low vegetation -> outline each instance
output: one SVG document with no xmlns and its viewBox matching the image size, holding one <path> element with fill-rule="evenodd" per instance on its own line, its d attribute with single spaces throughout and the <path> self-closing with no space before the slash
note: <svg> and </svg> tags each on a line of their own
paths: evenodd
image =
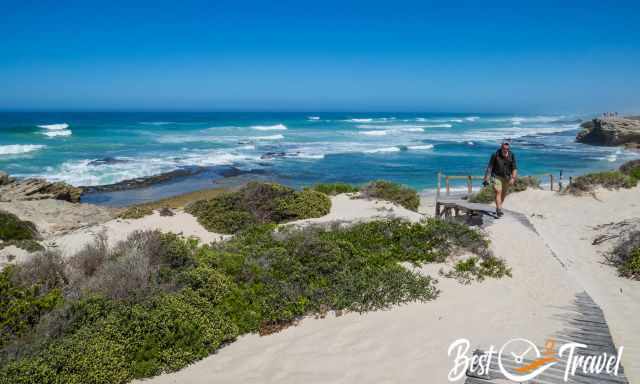
<svg viewBox="0 0 640 384">
<path fill-rule="evenodd" d="M 640 181 L 640 159 L 636 159 L 638 160 L 632 160 L 625 163 L 620 166 L 619 171 L 624 174 L 632 178 Z"/>
<path fill-rule="evenodd" d="M 540 181 L 536 177 L 528 176 L 517 178 L 513 186 L 510 186 L 509 193 L 520 192 L 524 191 L 529 188 L 540 189 Z M 495 191 L 492 185 L 484 187 L 478 192 L 474 194 L 469 197 L 469 201 L 475 203 L 491 203 L 495 201 Z"/>
<path fill-rule="evenodd" d="M 279 184 L 269 183 L 251 182 L 239 190 L 222 194 L 211 199 L 198 201 L 187 206 L 185 210 L 196 217 L 205 228 L 211 231 L 221 233 L 235 233 L 256 224 L 276 224 L 294 220 L 324 216 L 330 212 L 331 202 L 326 194 L 312 190 L 297 191 L 293 189 Z"/>
<path fill-rule="evenodd" d="M 12 240 L 0 242 L 0 250 L 4 249 L 5 247 L 14 246 L 18 248 L 22 249 L 28 252 L 32 252 L 43 251 L 44 247 L 37 241 L 32 239 L 28 239 L 26 240 Z"/>
<path fill-rule="evenodd" d="M 354 186 L 350 184 L 338 182 L 336 183 L 320 183 L 313 186 L 312 189 L 330 196 L 333 196 L 344 193 L 354 193 L 359 191 L 359 188 Z"/>
<path fill-rule="evenodd" d="M 635 178 L 619 171 L 606 171 L 587 174 L 573 178 L 572 183 L 566 188 L 566 192 L 579 195 L 581 194 L 593 192 L 597 187 L 602 187 L 608 189 L 619 189 L 623 188 L 628 189 L 636 186 L 639 180 Z"/>
<path fill-rule="evenodd" d="M 1 326 L 0 383 L 120 383 L 178 369 L 213 352 L 244 333 L 271 333 L 293 324 L 301 317 L 333 310 L 367 311 L 388 308 L 399 303 L 432 300 L 438 293 L 431 278 L 413 272 L 401 266 L 400 262 L 423 263 L 443 260 L 455 250 L 475 253 L 482 260 L 491 257 L 487 241 L 482 234 L 463 225 L 435 220 L 414 224 L 396 220 L 357 224 L 352 226 L 310 227 L 301 230 L 286 227 L 274 232 L 274 224 L 251 226 L 228 241 L 201 247 L 195 241 L 157 232 L 137 232 L 110 249 L 103 238 L 66 261 L 51 252 L 40 253 L 28 263 L 7 268 L 0 274 L 0 296 L 6 298 L 0 305 Z M 243 206 L 251 208 L 252 220 L 275 220 L 282 212 L 277 197 L 288 191 L 270 189 L 277 199 L 267 202 L 250 200 Z M 481 263 L 479 268 L 489 271 L 484 275 L 499 277 L 498 268 Z M 286 207 L 285 215 L 298 208 Z M 238 195 L 224 198 L 234 202 Z"/>
<path fill-rule="evenodd" d="M 36 226 L 32 222 L 20 220 L 16 215 L 4 211 L 0 211 L 0 240 L 5 241 L 9 241 L 16 240 L 14 241 L 29 240 L 37 240 L 39 236 Z"/>
<path fill-rule="evenodd" d="M 619 242 L 608 255 L 609 262 L 617 267 L 619 274 L 624 277 L 632 279 L 640 280 L 640 230 L 637 229 L 625 235 L 622 241 Z"/>
<path fill-rule="evenodd" d="M 226 192 L 221 188 L 216 188 L 212 189 L 208 189 L 192 192 L 155 201 L 134 205 L 129 207 L 117 217 L 124 219 L 138 219 L 150 215 L 157 210 L 162 214 L 164 212 L 168 212 L 168 210 L 182 208 L 197 201 L 214 198 Z"/>
<path fill-rule="evenodd" d="M 507 267 L 504 261 L 492 255 L 484 258 L 473 256 L 466 259 L 458 261 L 449 272 L 440 271 L 445 277 L 454 278 L 464 284 L 469 284 L 473 281 L 482 281 L 486 278 L 501 278 L 506 276 L 511 277 L 511 269 Z"/>
<path fill-rule="evenodd" d="M 362 197 L 367 198 L 378 199 L 390 201 L 410 210 L 417 211 L 420 204 L 420 198 L 415 190 L 392 182 L 381 180 L 371 182 L 363 187 L 360 192 Z"/>
</svg>

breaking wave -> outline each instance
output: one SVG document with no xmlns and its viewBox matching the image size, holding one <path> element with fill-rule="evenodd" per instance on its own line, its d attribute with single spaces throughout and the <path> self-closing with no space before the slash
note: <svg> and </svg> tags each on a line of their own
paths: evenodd
<svg viewBox="0 0 640 384">
<path fill-rule="evenodd" d="M 37 126 L 40 128 L 46 129 L 49 130 L 64 130 L 68 128 L 69 128 L 69 124 L 65 123 L 59 123 L 59 124 L 39 125 Z"/>
<path fill-rule="evenodd" d="M 73 135 L 71 130 L 51 130 L 53 131 L 48 131 L 42 132 L 42 134 L 48 137 L 69 136 Z"/>
<path fill-rule="evenodd" d="M 14 144 L 16 145 L 0 145 L 0 155 L 9 155 L 22 154 L 31 152 L 39 150 L 46 147 L 45 145 L 24 144 L 26 145 Z"/>
<path fill-rule="evenodd" d="M 287 130 L 287 128 L 285 125 L 281 124 L 275 124 L 277 125 L 261 126 L 262 125 L 251 126 L 252 129 L 262 131 L 282 130 Z"/>
</svg>

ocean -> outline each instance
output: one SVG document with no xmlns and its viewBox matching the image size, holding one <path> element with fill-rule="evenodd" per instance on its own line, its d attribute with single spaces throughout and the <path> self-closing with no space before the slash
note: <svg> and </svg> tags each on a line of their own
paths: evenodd
<svg viewBox="0 0 640 384">
<path fill-rule="evenodd" d="M 482 174 L 491 153 L 495 151 L 502 140 L 510 140 L 523 175 L 558 174 L 561 170 L 568 176 L 595 170 L 611 169 L 639 154 L 618 148 L 592 146 L 576 143 L 574 139 L 581 120 L 591 118 L 586 115 L 534 115 L 446 113 L 160 113 L 110 113 L 13 112 L 0 114 L 0 170 L 19 177 L 42 177 L 79 186 L 96 186 L 183 169 L 198 169 L 193 174 L 140 190 L 89 194 L 82 199 L 87 202 L 120 206 L 215 186 L 214 182 L 244 173 L 298 187 L 324 182 L 342 181 L 352 183 L 362 183 L 376 179 L 385 179 L 405 184 L 424 192 L 436 187 L 436 172 L 441 171 L 447 174 Z"/>
</svg>

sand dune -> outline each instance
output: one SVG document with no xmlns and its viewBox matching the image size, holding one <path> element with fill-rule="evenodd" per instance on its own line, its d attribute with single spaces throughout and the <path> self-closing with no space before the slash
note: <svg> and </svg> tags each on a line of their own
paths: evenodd
<svg viewBox="0 0 640 384">
<path fill-rule="evenodd" d="M 463 285 L 451 279 L 440 278 L 441 296 L 432 302 L 408 304 L 391 310 L 362 314 L 353 313 L 321 319 L 305 318 L 298 326 L 270 336 L 247 335 L 213 355 L 178 372 L 142 381 L 146 383 L 293 383 L 351 383 L 358 382 L 381 383 L 446 383 L 452 363 L 446 352 L 450 343 L 459 338 L 470 338 L 474 348 L 487 349 L 491 344 L 499 346 L 513 337 L 525 337 L 539 345 L 566 326 L 564 320 L 576 295 L 586 290 L 603 308 L 617 344 L 625 346 L 624 367 L 631 382 L 638 377 L 637 364 L 637 327 L 633 329 L 631 312 L 637 314 L 639 300 L 631 295 L 624 299 L 611 297 L 621 287 L 638 292 L 637 284 L 619 279 L 610 267 L 600 265 L 596 249 L 590 249 L 590 225 L 640 214 L 637 198 L 638 190 L 602 193 L 602 200 L 564 196 L 544 191 L 533 191 L 512 195 L 507 207 L 526 215 L 510 214 L 492 224 L 486 229 L 492 241 L 492 250 L 513 268 L 513 278 Z M 447 265 L 430 265 L 420 270 L 436 277 L 438 269 Z M 534 213 L 542 214 L 544 219 L 529 216 Z"/>
</svg>

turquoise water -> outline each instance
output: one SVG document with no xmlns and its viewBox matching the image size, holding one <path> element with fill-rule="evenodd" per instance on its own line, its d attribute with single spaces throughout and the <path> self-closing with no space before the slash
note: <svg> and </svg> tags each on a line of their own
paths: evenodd
<svg viewBox="0 0 640 384">
<path fill-rule="evenodd" d="M 580 120 L 590 116 L 549 115 L 545 116 L 510 115 L 402 113 L 150 113 L 0 113 L 0 169 L 16 176 L 38 176 L 84 186 L 107 184 L 188 167 L 206 167 L 206 173 L 141 192 L 104 196 L 93 202 L 120 205 L 211 186 L 211 180 L 221 177 L 218 171 L 232 167 L 257 172 L 293 186 L 301 186 L 323 181 L 341 181 L 360 183 L 379 178 L 400 182 L 422 190 L 435 187 L 437 170 L 452 174 L 481 174 L 489 157 L 501 140 L 511 139 L 523 175 L 564 171 L 566 175 L 611 168 L 637 155 L 618 148 L 597 147 L 574 143 Z"/>
</svg>

